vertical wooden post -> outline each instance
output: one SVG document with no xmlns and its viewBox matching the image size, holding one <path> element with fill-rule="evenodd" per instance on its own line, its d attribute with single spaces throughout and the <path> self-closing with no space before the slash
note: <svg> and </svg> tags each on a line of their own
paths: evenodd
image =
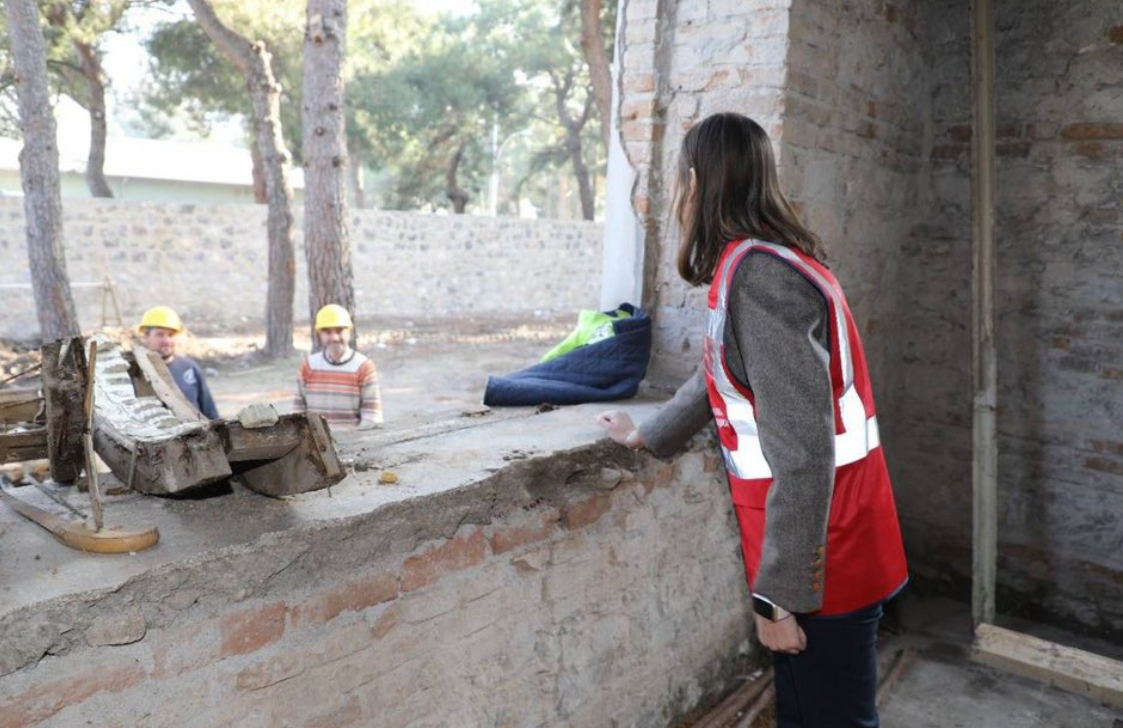
<svg viewBox="0 0 1123 728">
<path fill-rule="evenodd" d="M 993 0 L 972 0 L 972 152 L 973 308 L 974 312 L 972 380 L 973 400 L 973 571 L 972 614 L 974 625 L 994 622 L 997 558 L 997 463 L 996 408 L 997 374 L 995 340 L 996 251 L 994 234 L 995 222 L 995 61 Z"/>
</svg>

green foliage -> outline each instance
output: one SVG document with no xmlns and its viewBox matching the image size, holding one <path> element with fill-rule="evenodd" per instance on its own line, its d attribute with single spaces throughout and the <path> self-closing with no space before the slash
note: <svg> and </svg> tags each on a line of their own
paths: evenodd
<svg viewBox="0 0 1123 728">
<path fill-rule="evenodd" d="M 420 12 L 417 3 L 400 0 L 350 0 L 348 8 L 348 50 L 346 74 L 348 146 L 351 156 L 377 173 L 381 206 L 405 209 L 447 209 L 450 165 L 459 156 L 454 183 L 478 206 L 484 205 L 487 181 L 500 152 L 499 166 L 506 176 L 505 191 L 542 195 L 556 193 L 551 183 L 564 163 L 565 133 L 558 116 L 555 82 L 571 79 L 564 106 L 579 118 L 588 94 L 588 74 L 580 50 L 579 6 L 575 0 L 479 0 L 460 14 L 431 15 Z M 152 60 L 151 80 L 144 92 L 143 116 L 152 132 L 166 132 L 176 123 L 203 133 L 220 119 L 249 114 L 249 102 L 240 73 L 212 45 L 190 17 L 160 26 L 147 41 Z M 215 9 L 226 24 L 247 38 L 265 40 L 273 56 L 273 71 L 283 88 L 282 119 L 286 141 L 299 164 L 301 131 L 301 63 L 305 0 L 215 0 Z M 590 166 L 605 157 L 595 119 L 581 131 Z"/>
</svg>

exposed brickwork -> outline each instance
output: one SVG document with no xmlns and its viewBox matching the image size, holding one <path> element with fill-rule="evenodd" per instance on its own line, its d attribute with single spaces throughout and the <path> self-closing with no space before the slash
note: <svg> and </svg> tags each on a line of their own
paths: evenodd
<svg viewBox="0 0 1123 728">
<path fill-rule="evenodd" d="M 484 523 L 460 526 L 451 539 L 404 541 L 409 551 L 391 550 L 355 569 L 333 570 L 328 566 L 343 542 L 356 549 L 360 544 L 330 535 L 305 558 L 331 576 L 324 581 L 280 580 L 241 581 L 239 590 L 254 597 L 225 604 L 216 594 L 170 618 L 156 618 L 147 604 L 150 626 L 142 640 L 119 647 L 88 647 L 80 640 L 70 653 L 0 677 L 0 728 L 100 725 L 272 727 L 290 725 L 333 727 L 432 725 L 636 725 L 662 728 L 698 705 L 707 690 L 717 692 L 744 669 L 736 666 L 750 622 L 735 525 L 720 473 L 701 452 L 687 454 L 675 466 L 649 460 L 645 468 L 607 491 L 562 483 L 569 471 L 562 472 L 549 504 L 528 500 L 527 488 L 543 493 L 541 482 L 512 482 L 510 486 L 526 500 Z M 401 533 L 418 516 L 402 513 L 400 521 L 378 522 L 388 533 Z M 241 558 L 259 561 L 263 553 L 250 551 Z M 210 575 L 214 564 L 190 566 Z M 460 503 L 486 496 L 483 490 Z"/>
<path fill-rule="evenodd" d="M 627 150 L 638 175 L 634 204 L 647 223 L 645 297 L 656 318 L 654 383 L 677 385 L 699 361 L 704 299 L 679 281 L 674 264 L 677 235 L 668 228 L 676 149 L 686 128 L 713 111 L 732 109 L 757 118 L 776 140 L 783 185 L 806 221 L 824 238 L 865 340 L 909 552 L 916 575 L 967 595 L 963 587 L 970 573 L 971 429 L 971 203 L 970 4 L 964 0 L 836 3 L 823 0 L 740 2 L 632 0 L 628 11 L 644 19 L 629 25 L 622 80 Z M 1118 272 L 1123 266 L 1123 81 L 1123 44 L 1117 4 L 1033 2 L 998 4 L 998 209 L 1002 594 L 1031 596 L 1052 587 L 1042 613 L 1094 630 L 1123 631 L 1123 455 L 1092 444 L 1106 440 L 1123 416 L 1117 389 L 1123 375 L 1123 297 Z M 1019 599 L 1005 599 L 999 608 L 1018 609 Z"/>
</svg>

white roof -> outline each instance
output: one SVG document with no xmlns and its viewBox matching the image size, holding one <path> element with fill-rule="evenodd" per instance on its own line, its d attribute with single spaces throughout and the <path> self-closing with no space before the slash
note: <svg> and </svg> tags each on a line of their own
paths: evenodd
<svg viewBox="0 0 1123 728">
<path fill-rule="evenodd" d="M 105 172 L 108 177 L 176 181 L 243 186 L 252 185 L 252 159 L 248 149 L 223 143 L 207 142 L 186 142 L 126 137 L 112 137 L 107 140 Z M 85 174 L 89 140 L 85 134 L 59 133 L 60 171 Z M 18 170 L 22 140 L 0 137 L 0 169 Z M 290 170 L 290 180 L 294 189 L 303 189 L 303 170 L 294 168 Z"/>
</svg>

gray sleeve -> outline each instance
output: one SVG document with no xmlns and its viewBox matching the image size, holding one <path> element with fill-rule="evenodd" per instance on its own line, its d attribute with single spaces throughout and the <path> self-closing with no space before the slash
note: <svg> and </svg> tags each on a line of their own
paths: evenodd
<svg viewBox="0 0 1123 728">
<path fill-rule="evenodd" d="M 659 457 L 668 458 L 677 452 L 712 419 L 705 378 L 703 370 L 700 366 L 695 374 L 678 389 L 672 399 L 653 417 L 638 425 L 639 432 L 646 448 Z"/>
<path fill-rule="evenodd" d="M 834 482 L 834 405 L 829 369 L 828 309 L 820 291 L 789 265 L 765 254 L 752 254 L 734 276 L 730 298 L 733 343 L 730 359 L 740 359 L 746 381 L 753 393 L 763 453 L 774 476 L 766 503 L 766 520 L 761 560 L 753 591 L 792 612 L 812 612 L 821 608 L 826 535 Z"/>
</svg>

